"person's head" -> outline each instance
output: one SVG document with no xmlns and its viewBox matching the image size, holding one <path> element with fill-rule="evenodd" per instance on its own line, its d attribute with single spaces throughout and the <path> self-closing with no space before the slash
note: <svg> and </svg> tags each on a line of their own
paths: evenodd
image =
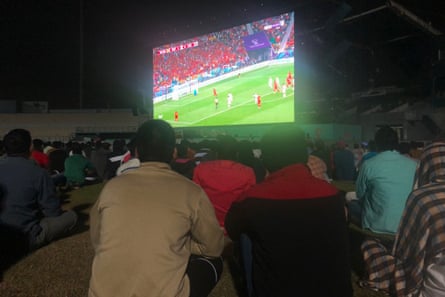
<svg viewBox="0 0 445 297">
<path fill-rule="evenodd" d="M 383 126 L 375 133 L 375 137 L 374 137 L 377 149 L 377 151 L 382 152 L 382 151 L 395 150 L 398 148 L 398 137 L 396 131 L 391 128 L 392 127 L 387 126 Z"/>
<path fill-rule="evenodd" d="M 43 152 L 44 144 L 44 142 L 40 139 L 33 139 L 32 142 L 33 146 L 33 150 L 41 152 Z"/>
<path fill-rule="evenodd" d="M 29 157 L 30 153 L 31 145 L 32 140 L 30 132 L 24 129 L 14 129 L 9 132 L 4 136 L 3 140 L 5 151 L 8 156 L 18 156 Z"/>
<path fill-rule="evenodd" d="M 73 142 L 72 145 L 72 154 L 77 154 L 82 155 L 82 147 L 80 143 L 78 142 Z"/>
<path fill-rule="evenodd" d="M 420 160 L 416 171 L 414 188 L 420 187 L 424 185 L 429 184 L 433 182 L 445 182 L 445 142 L 434 142 L 426 147 L 425 147 L 420 157 Z"/>
<path fill-rule="evenodd" d="M 307 164 L 308 156 L 304 132 L 297 126 L 291 124 L 289 125 L 277 126 L 268 131 L 262 138 L 260 146 L 261 147 L 263 163 L 270 172 L 276 171 L 290 165 L 299 163 L 302 164 Z"/>
<path fill-rule="evenodd" d="M 345 149 L 346 147 L 346 143 L 342 140 L 338 141 L 336 144 L 336 148 L 339 149 Z"/>
<path fill-rule="evenodd" d="M 237 160 L 237 156 L 238 150 L 237 145 L 237 141 L 234 137 L 227 135 L 222 135 L 218 136 L 218 144 L 216 148 L 217 154 L 217 158 L 221 160 L 233 160 L 233 161 Z"/>
<path fill-rule="evenodd" d="M 175 134 L 173 128 L 165 121 L 157 119 L 153 119 L 145 122 L 140 126 L 136 134 L 135 144 L 137 156 L 141 162 L 151 162 L 149 161 L 170 163 L 173 157 L 176 141 Z"/>
</svg>

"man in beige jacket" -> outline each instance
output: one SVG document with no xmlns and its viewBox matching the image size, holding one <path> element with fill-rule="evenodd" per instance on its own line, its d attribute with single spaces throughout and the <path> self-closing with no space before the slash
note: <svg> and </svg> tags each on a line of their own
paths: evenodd
<svg viewBox="0 0 445 297">
<path fill-rule="evenodd" d="M 127 171 L 107 183 L 91 211 L 91 238 L 95 251 L 89 290 L 89 297 L 163 296 L 172 297 L 207 296 L 218 281 L 222 270 L 223 233 L 217 222 L 213 207 L 205 193 L 198 185 L 170 169 L 169 164 L 173 156 L 175 144 L 175 134 L 170 125 L 163 120 L 149 120 L 140 127 L 136 136 L 136 154 L 142 163 L 139 168 Z"/>
</svg>

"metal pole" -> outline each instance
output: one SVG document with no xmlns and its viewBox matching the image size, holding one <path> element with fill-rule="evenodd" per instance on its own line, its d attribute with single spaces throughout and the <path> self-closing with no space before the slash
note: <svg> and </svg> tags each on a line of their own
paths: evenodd
<svg viewBox="0 0 445 297">
<path fill-rule="evenodd" d="M 84 44 L 83 23 L 83 0 L 79 0 L 79 108 L 82 109 L 83 107 L 83 92 L 84 60 L 84 48 L 83 50 Z"/>
<path fill-rule="evenodd" d="M 353 20 L 364 16 L 367 15 L 374 13 L 387 8 L 386 4 L 381 6 L 377 7 L 361 13 L 354 15 L 350 17 L 345 18 L 339 23 L 343 23 L 348 22 Z"/>
<path fill-rule="evenodd" d="M 442 32 L 434 27 L 432 24 L 425 21 L 395 1 L 389 0 L 387 3 L 388 7 L 389 7 L 401 16 L 407 18 L 408 21 L 410 21 L 421 28 L 423 30 L 435 36 L 442 35 Z"/>
</svg>

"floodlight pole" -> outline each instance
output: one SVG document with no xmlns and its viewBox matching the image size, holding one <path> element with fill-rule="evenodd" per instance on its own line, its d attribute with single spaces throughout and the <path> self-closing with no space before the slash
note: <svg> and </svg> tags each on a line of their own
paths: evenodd
<svg viewBox="0 0 445 297">
<path fill-rule="evenodd" d="M 84 62 L 84 44 L 83 23 L 83 0 L 79 0 L 79 99 L 79 108 L 82 109 L 83 107 L 83 88 Z"/>
</svg>

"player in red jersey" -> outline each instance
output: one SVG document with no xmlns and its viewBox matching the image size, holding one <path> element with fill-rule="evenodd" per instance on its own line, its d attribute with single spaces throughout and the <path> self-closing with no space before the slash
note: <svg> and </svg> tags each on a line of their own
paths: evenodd
<svg viewBox="0 0 445 297">
<path fill-rule="evenodd" d="M 286 79 L 286 86 L 289 87 L 293 87 L 293 77 L 290 71 L 289 71 L 287 76 Z"/>
<path fill-rule="evenodd" d="M 174 120 L 177 121 L 178 121 L 179 117 L 179 115 L 178 111 L 175 111 L 174 114 Z"/>
<path fill-rule="evenodd" d="M 274 80 L 273 83 L 273 92 L 275 93 L 279 91 L 279 85 L 277 80 Z"/>
<path fill-rule="evenodd" d="M 259 94 L 257 97 L 257 106 L 259 110 L 261 107 L 261 97 Z"/>
</svg>

